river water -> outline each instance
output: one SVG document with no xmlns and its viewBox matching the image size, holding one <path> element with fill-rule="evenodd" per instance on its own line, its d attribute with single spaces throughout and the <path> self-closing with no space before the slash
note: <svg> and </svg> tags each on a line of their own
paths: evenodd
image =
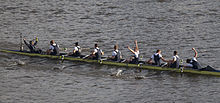
<svg viewBox="0 0 220 103">
<path fill-rule="evenodd" d="M 210 65 L 220 70 L 220 44 L 220 4 L 219 0 L 0 0 L 0 49 L 19 49 L 20 35 L 29 40 L 38 37 L 39 39 L 38 47 L 44 50 L 48 49 L 49 41 L 53 39 L 59 44 L 61 48 L 73 48 L 75 42 L 79 42 L 82 48 L 86 48 L 84 54 L 91 52 L 93 45 L 97 42 L 105 53 L 106 56 L 110 55 L 114 44 L 118 44 L 125 58 L 129 58 L 131 54 L 127 48 L 127 45 L 134 46 L 133 40 L 138 40 L 141 55 L 146 60 L 158 49 L 162 49 L 162 55 L 167 59 L 171 59 L 173 50 L 178 50 L 180 57 L 184 59 L 191 58 L 194 54 L 191 49 L 193 47 L 197 49 L 199 53 L 198 59 L 203 66 Z M 133 68 L 125 68 L 110 66 L 101 66 L 99 65 L 65 61 L 62 64 L 61 61 L 42 58 L 35 58 L 10 54 L 0 53 L 0 103 L 89 103 L 156 103 L 160 102 L 169 103 L 220 103 L 220 81 L 219 77 L 185 74 L 178 74 L 170 72 L 142 70 L 141 71 Z M 118 77 L 110 76 L 119 70 L 123 70 L 122 75 Z M 25 65 L 18 65 L 16 61 L 22 61 L 26 63 Z M 136 76 L 144 76 L 144 79 L 135 79 Z"/>
</svg>

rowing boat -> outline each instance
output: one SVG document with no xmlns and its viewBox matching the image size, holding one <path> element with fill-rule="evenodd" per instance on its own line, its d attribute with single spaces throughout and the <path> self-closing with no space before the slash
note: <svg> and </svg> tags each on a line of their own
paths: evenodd
<svg viewBox="0 0 220 103">
<path fill-rule="evenodd" d="M 95 60 L 85 59 L 81 58 L 77 58 L 68 56 L 59 56 L 51 55 L 39 54 L 26 52 L 22 52 L 17 50 L 0 50 L 0 52 L 15 54 L 29 56 L 34 57 L 49 58 L 63 60 L 74 61 L 90 63 L 96 63 L 102 65 L 110 65 L 115 66 L 126 67 L 142 69 L 156 70 L 165 71 L 170 71 L 180 73 L 187 73 L 196 74 L 205 75 L 216 76 L 220 76 L 220 72 L 209 71 L 205 71 L 190 69 L 178 69 L 174 68 L 160 67 L 150 65 L 138 64 L 133 64 L 123 63 L 115 62 L 104 60 L 99 61 Z"/>
</svg>

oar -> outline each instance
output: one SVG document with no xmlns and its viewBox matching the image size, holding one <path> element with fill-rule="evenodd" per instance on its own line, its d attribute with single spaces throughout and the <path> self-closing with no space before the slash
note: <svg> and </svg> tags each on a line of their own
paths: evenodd
<svg viewBox="0 0 220 103">
<path fill-rule="evenodd" d="M 82 59 L 86 59 L 91 55 L 87 55 L 82 58 Z"/>
<path fill-rule="evenodd" d="M 23 40 L 22 33 L 20 33 L 20 34 L 20 51 L 23 51 L 23 45 L 22 38 Z"/>
<path fill-rule="evenodd" d="M 89 50 L 94 48 L 80 48 L 83 50 Z M 73 47 L 71 48 L 63 48 L 63 50 L 66 49 L 71 50 L 75 48 Z"/>
</svg>

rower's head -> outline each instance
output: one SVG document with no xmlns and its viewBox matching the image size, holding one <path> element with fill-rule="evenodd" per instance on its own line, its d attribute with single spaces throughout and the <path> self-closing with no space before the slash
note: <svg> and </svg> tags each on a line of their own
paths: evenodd
<svg viewBox="0 0 220 103">
<path fill-rule="evenodd" d="M 173 53 L 174 56 L 178 54 L 177 50 L 176 52 L 175 50 Z"/>
<path fill-rule="evenodd" d="M 50 43 L 52 45 L 55 43 L 54 40 L 51 40 Z"/>
<path fill-rule="evenodd" d="M 190 63 L 191 61 L 191 59 L 187 59 L 186 62 L 186 63 Z"/>
<path fill-rule="evenodd" d="M 158 49 L 156 52 L 156 53 L 160 54 L 161 52 L 162 51 Z"/>
<path fill-rule="evenodd" d="M 97 48 L 98 46 L 98 44 L 95 44 L 94 47 Z"/>
<path fill-rule="evenodd" d="M 75 46 L 79 46 L 78 41 L 77 43 L 76 41 Z"/>
<path fill-rule="evenodd" d="M 118 45 L 114 45 L 114 50 L 118 50 Z"/>
</svg>

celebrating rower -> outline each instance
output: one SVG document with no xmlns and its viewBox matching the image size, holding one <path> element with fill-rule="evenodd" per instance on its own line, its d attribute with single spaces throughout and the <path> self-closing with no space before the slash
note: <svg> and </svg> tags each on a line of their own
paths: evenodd
<svg viewBox="0 0 220 103">
<path fill-rule="evenodd" d="M 192 59 L 188 59 L 187 58 L 186 63 L 188 63 L 186 67 L 189 67 L 195 69 L 202 69 L 202 68 L 199 62 L 197 61 L 198 53 L 195 48 L 192 48 L 192 49 L 194 52 L 195 53 L 193 58 Z"/>
<path fill-rule="evenodd" d="M 192 59 L 188 59 L 187 58 L 186 63 L 189 63 L 185 66 L 183 67 L 189 68 L 201 70 L 207 71 L 211 71 L 220 72 L 220 70 L 217 70 L 212 67 L 209 65 L 203 68 L 201 66 L 199 62 L 197 61 L 198 53 L 195 48 L 192 48 L 192 50 L 193 50 L 195 54 L 193 58 Z"/>
<path fill-rule="evenodd" d="M 75 44 L 75 46 L 72 53 L 71 52 L 70 56 L 79 57 L 81 54 L 81 49 L 77 41 Z"/>
<path fill-rule="evenodd" d="M 48 51 L 47 49 L 47 54 L 52 55 L 59 55 L 59 45 L 56 44 L 54 40 L 51 40 L 50 42 L 50 46 Z"/>
<path fill-rule="evenodd" d="M 41 50 L 36 48 L 36 46 L 38 42 L 38 38 L 35 39 L 35 43 L 33 40 L 29 41 L 29 44 L 27 43 L 25 37 L 23 40 L 26 45 L 30 50 L 31 53 L 41 53 L 43 51 Z"/>
<path fill-rule="evenodd" d="M 114 49 L 112 53 L 112 56 L 108 58 L 110 58 L 110 60 L 120 62 L 122 58 L 121 52 L 118 50 L 118 45 L 116 45 L 115 44 Z"/>
<path fill-rule="evenodd" d="M 134 54 L 128 61 L 129 63 L 134 64 L 138 64 L 139 62 L 139 50 L 137 42 L 137 40 L 134 41 L 135 45 L 134 50 L 132 50 L 128 45 L 128 49 Z"/>
<path fill-rule="evenodd" d="M 94 50 L 90 56 L 89 58 L 96 60 L 101 60 L 102 55 L 104 55 L 104 51 L 103 53 L 102 51 L 98 46 L 98 44 L 95 44 L 94 46 Z"/>
<path fill-rule="evenodd" d="M 168 62 L 162 57 L 161 50 L 158 49 L 155 54 L 153 54 L 149 60 L 146 62 L 149 64 L 160 66 L 162 65 L 160 60 L 165 61 L 163 62 Z M 154 63 L 151 61 L 154 60 Z"/>
</svg>

